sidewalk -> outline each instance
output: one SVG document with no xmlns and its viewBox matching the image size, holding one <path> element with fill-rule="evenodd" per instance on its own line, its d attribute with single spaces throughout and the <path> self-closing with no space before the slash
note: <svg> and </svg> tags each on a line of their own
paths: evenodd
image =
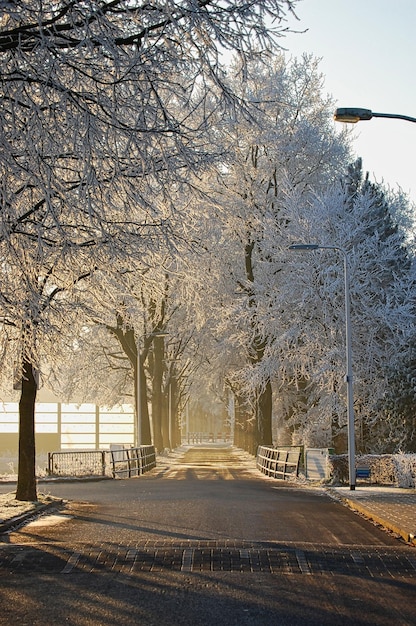
<svg viewBox="0 0 416 626">
<path fill-rule="evenodd" d="M 356 490 L 350 491 L 349 487 L 331 487 L 327 490 L 333 495 L 338 497 L 350 507 L 385 528 L 399 535 L 406 541 L 416 546 L 416 489 L 405 489 L 393 487 L 387 487 L 372 485 L 357 485 Z"/>
</svg>

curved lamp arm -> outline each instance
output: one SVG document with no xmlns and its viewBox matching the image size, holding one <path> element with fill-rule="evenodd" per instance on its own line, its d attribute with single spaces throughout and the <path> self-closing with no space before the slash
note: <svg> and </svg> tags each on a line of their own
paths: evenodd
<svg viewBox="0 0 416 626">
<path fill-rule="evenodd" d="M 356 123 L 359 121 L 365 121 L 370 120 L 374 117 L 378 117 L 399 119 L 412 122 L 416 122 L 416 118 L 400 114 L 378 113 L 374 112 L 369 109 L 352 107 L 348 108 L 337 108 L 334 114 L 334 120 L 339 122 L 350 123 Z"/>
</svg>

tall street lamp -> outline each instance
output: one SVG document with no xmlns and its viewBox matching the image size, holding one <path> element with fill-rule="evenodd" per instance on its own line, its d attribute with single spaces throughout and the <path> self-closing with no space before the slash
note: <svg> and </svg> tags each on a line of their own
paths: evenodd
<svg viewBox="0 0 416 626">
<path fill-rule="evenodd" d="M 347 422 L 348 444 L 349 485 L 350 490 L 355 490 L 356 477 L 355 464 L 355 427 L 354 416 L 353 393 L 352 357 L 351 338 L 350 299 L 348 261 L 346 251 L 340 247 L 315 244 L 294 244 L 289 247 L 289 250 L 306 251 L 325 249 L 335 250 L 340 252 L 343 256 L 344 262 L 344 277 L 345 299 L 345 324 L 346 346 L 346 373 L 345 380 L 347 384 Z"/>
<path fill-rule="evenodd" d="M 383 118 L 390 118 L 399 119 L 412 122 L 416 122 L 416 118 L 400 114 L 380 113 L 374 112 L 368 109 L 354 107 L 344 108 L 337 108 L 334 114 L 334 120 L 339 122 L 350 123 L 356 123 L 359 121 L 366 121 L 376 117 Z"/>
</svg>

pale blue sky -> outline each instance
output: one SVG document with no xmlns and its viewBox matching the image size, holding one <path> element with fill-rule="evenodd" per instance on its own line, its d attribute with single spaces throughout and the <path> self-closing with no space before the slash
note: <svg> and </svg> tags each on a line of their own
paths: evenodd
<svg viewBox="0 0 416 626">
<path fill-rule="evenodd" d="M 309 29 L 307 33 L 287 36 L 280 41 L 290 54 L 298 56 L 305 52 L 311 53 L 322 59 L 320 67 L 325 77 L 325 91 L 333 96 L 337 106 L 355 106 L 385 113 L 397 113 L 416 117 L 416 0 L 302 0 L 298 5 L 296 11 L 300 21 L 290 20 L 289 25 L 299 30 Z M 373 180 L 383 181 L 393 187 L 400 186 L 416 203 L 416 123 L 390 119 L 374 119 L 354 125 L 356 137 L 353 146 L 357 156 L 362 156 L 364 169 L 370 172 Z"/>
</svg>

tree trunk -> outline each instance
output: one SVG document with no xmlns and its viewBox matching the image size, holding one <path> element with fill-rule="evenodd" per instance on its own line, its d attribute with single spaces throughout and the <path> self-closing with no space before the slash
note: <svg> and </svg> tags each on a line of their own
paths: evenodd
<svg viewBox="0 0 416 626">
<path fill-rule="evenodd" d="M 264 445 L 268 446 L 272 445 L 272 386 L 270 380 L 268 380 L 264 389 L 260 394 L 257 401 L 257 409 L 256 432 L 255 442 L 256 444 L 255 448 L 260 445 Z M 255 450 L 255 455 L 258 450 Z"/>
<path fill-rule="evenodd" d="M 267 380 L 264 388 L 258 393 L 254 412 L 255 420 L 254 427 L 250 429 L 252 436 L 250 446 L 252 454 L 256 455 L 258 445 L 272 445 L 272 389 L 270 380 Z M 262 362 L 267 341 L 258 331 L 256 311 L 256 307 L 257 303 L 254 291 L 250 288 L 248 291 L 249 299 L 248 303 L 253 312 L 251 320 L 251 324 L 253 332 L 253 338 L 251 348 L 251 362 L 253 366 Z M 250 284 L 254 285 L 254 276 L 253 257 L 255 246 L 255 239 L 248 233 L 248 238 L 245 248 L 245 267 L 246 277 Z M 257 160 L 257 151 L 252 155 Z"/>
<path fill-rule="evenodd" d="M 179 420 L 178 411 L 178 388 L 177 379 L 175 376 L 171 376 L 170 385 L 170 405 L 171 417 L 171 445 L 173 449 L 181 445 L 181 437 Z"/>
<path fill-rule="evenodd" d="M 157 451 L 162 452 L 164 448 L 163 442 L 162 429 L 163 398 L 162 391 L 163 366 L 164 350 L 164 341 L 163 337 L 155 337 L 153 343 L 154 347 L 153 352 L 153 366 L 152 370 L 153 374 L 152 379 L 152 412 L 153 432 L 154 444 Z"/>
<path fill-rule="evenodd" d="M 107 329 L 117 338 L 133 369 L 135 406 L 137 433 L 137 440 L 140 445 L 148 445 L 152 443 L 148 405 L 147 398 L 147 383 L 143 360 L 143 355 L 139 354 L 134 329 L 130 327 L 125 328 L 122 315 L 117 313 L 117 326 L 113 326 L 107 325 Z M 147 355 L 147 349 L 144 354 Z M 140 379 L 140 384 L 137 383 Z"/>
<path fill-rule="evenodd" d="M 240 395 L 235 395 L 235 427 L 234 442 L 236 446 L 252 454 L 253 447 L 254 447 L 252 434 L 252 426 L 249 419 L 249 415 L 247 411 L 247 404 Z"/>
<path fill-rule="evenodd" d="M 170 433 L 169 418 L 170 420 L 169 411 L 169 388 L 165 393 L 163 398 L 162 417 L 162 425 L 163 449 L 171 449 Z"/>
<path fill-rule="evenodd" d="M 140 445 L 151 445 L 152 443 L 149 413 L 147 397 L 147 383 L 145 371 L 142 361 L 140 358 L 139 376 L 140 378 L 140 394 L 136 383 L 136 406 L 140 406 L 140 413 L 139 417 L 140 421 L 141 438 Z"/>
<path fill-rule="evenodd" d="M 36 502 L 37 498 L 36 475 L 35 470 L 35 406 L 37 391 L 37 383 L 35 378 L 33 365 L 26 360 L 23 365 L 22 387 L 19 405 L 19 449 L 18 478 L 16 494 L 16 500 Z"/>
</svg>

